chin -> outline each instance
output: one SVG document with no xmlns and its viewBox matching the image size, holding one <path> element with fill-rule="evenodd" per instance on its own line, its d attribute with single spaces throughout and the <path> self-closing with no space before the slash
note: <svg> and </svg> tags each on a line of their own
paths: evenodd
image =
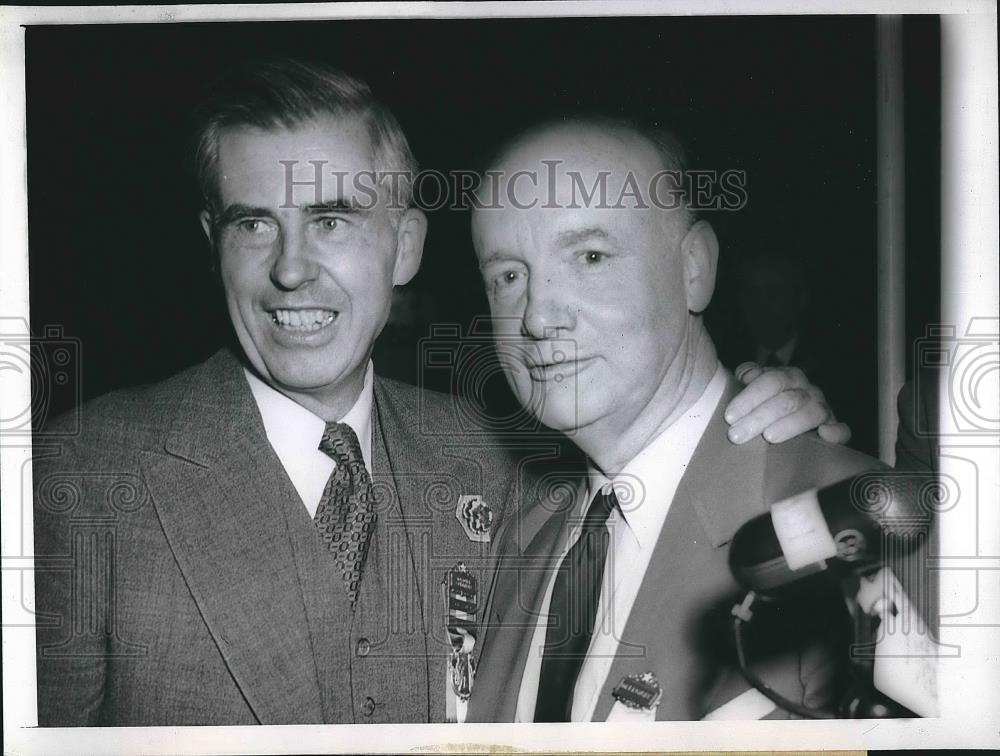
<svg viewBox="0 0 1000 756">
<path fill-rule="evenodd" d="M 577 405 L 571 402 L 564 405 L 561 401 L 556 407 L 547 402 L 541 413 L 533 412 L 540 422 L 549 428 L 570 435 L 579 427 L 579 417 Z"/>
<path fill-rule="evenodd" d="M 296 391 L 309 392 L 318 388 L 334 384 L 341 378 L 341 374 L 334 374 L 329 364 L 317 366 L 309 365 L 302 365 L 276 364 L 268 371 L 274 381 L 285 388 Z"/>
</svg>

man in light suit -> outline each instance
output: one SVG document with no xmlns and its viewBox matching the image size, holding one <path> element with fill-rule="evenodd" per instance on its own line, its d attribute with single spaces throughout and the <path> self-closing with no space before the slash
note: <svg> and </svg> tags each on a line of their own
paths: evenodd
<svg viewBox="0 0 1000 756">
<path fill-rule="evenodd" d="M 208 361 L 154 386 L 112 393 L 83 407 L 80 435 L 35 462 L 40 724 L 146 725 L 444 721 L 449 651 L 440 584 L 448 568 L 463 560 L 473 569 L 489 548 L 489 511 L 498 523 L 507 500 L 514 462 L 505 449 L 480 433 L 466 439 L 452 399 L 374 376 L 369 355 L 389 312 L 391 289 L 410 280 L 419 264 L 427 221 L 404 194 L 363 196 L 352 181 L 336 182 L 336 172 L 412 171 L 416 164 L 397 122 L 362 83 L 331 69 L 285 61 L 252 66 L 219 86 L 201 116 L 198 164 L 207 204 L 201 220 L 215 252 L 238 347 L 222 349 Z M 371 482 L 355 481 L 369 499 L 344 517 L 374 516 L 374 526 L 323 530 L 317 524 L 335 472 L 362 463 Z M 319 446 L 336 422 L 346 424 L 356 438 L 355 458 L 335 458 Z M 328 541 L 362 542 L 359 564 L 349 564 Z"/>
<path fill-rule="evenodd" d="M 720 364 L 701 317 L 713 294 L 719 244 L 711 227 L 670 197 L 684 196 L 674 177 L 685 168 L 679 147 L 667 133 L 627 123 L 591 117 L 546 123 L 513 140 L 490 166 L 495 180 L 483 190 L 473 221 L 473 235 L 497 331 L 505 348 L 519 359 L 504 362 L 515 394 L 547 426 L 565 432 L 587 458 L 539 476 L 541 482 L 504 525 L 485 619 L 487 630 L 468 716 L 474 721 L 690 720 L 708 715 L 752 718 L 781 715 L 768 700 L 750 689 L 716 638 L 739 591 L 728 569 L 726 546 L 739 526 L 783 498 L 875 467 L 876 461 L 808 434 L 773 447 L 758 439 L 739 447 L 727 442 L 724 411 L 740 385 Z M 804 707 L 829 703 L 838 669 L 803 636 L 757 670 L 780 694 Z"/>
<path fill-rule="evenodd" d="M 410 203 L 406 182 L 371 182 L 375 172 L 398 177 L 416 169 L 413 157 L 397 122 L 361 82 L 326 67 L 286 60 L 250 65 L 219 85 L 201 113 L 197 159 L 206 205 L 201 221 L 214 251 L 237 344 L 164 382 L 101 397 L 82 408 L 79 435 L 54 448 L 38 447 L 34 471 L 37 575 L 39 724 L 45 725 L 150 725 L 442 721 L 453 715 L 452 643 L 440 585 L 460 561 L 473 572 L 485 563 L 493 532 L 511 501 L 515 462 L 502 443 L 459 422 L 454 399 L 382 379 L 373 373 L 370 351 L 388 316 L 392 289 L 410 280 L 419 266 L 427 220 Z M 815 401 L 790 407 L 805 428 L 827 419 Z M 787 414 L 763 408 L 763 417 Z"/>
</svg>

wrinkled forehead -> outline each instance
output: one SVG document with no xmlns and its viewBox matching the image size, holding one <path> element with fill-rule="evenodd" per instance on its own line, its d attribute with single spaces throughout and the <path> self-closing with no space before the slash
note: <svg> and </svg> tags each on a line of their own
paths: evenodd
<svg viewBox="0 0 1000 756">
<path fill-rule="evenodd" d="M 555 239 L 569 238 L 575 233 L 597 229 L 624 240 L 637 234 L 654 235 L 669 243 L 683 231 L 685 215 L 683 197 L 678 191 L 677 173 L 667 172 L 657 149 L 644 138 L 629 131 L 578 125 L 550 129 L 522 140 L 510 147 L 483 176 L 477 196 L 479 205 L 473 214 L 473 240 L 480 255 L 523 243 L 548 245 Z"/>
<path fill-rule="evenodd" d="M 225 197 L 231 193 L 249 194 L 265 205 L 280 196 L 283 202 L 292 197 L 295 204 L 309 205 L 351 199 L 365 183 L 358 178 L 373 174 L 375 167 L 374 152 L 368 131 L 361 119 L 353 117 L 339 118 L 325 117 L 290 128 L 265 129 L 254 126 L 235 126 L 222 129 L 219 135 L 217 179 L 221 196 Z"/>
</svg>

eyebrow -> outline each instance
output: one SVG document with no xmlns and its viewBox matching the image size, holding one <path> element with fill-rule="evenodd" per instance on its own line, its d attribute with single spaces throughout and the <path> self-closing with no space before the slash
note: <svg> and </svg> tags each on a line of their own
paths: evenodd
<svg viewBox="0 0 1000 756">
<path fill-rule="evenodd" d="M 274 218 L 275 214 L 271 209 L 263 207 L 257 207 L 237 203 L 227 206 L 216 218 L 216 225 L 228 225 L 247 218 Z M 319 214 L 333 211 L 348 214 L 355 214 L 365 212 L 365 209 L 347 200 L 333 200 L 328 202 L 316 203 L 301 207 L 302 211 L 308 214 Z"/>
<path fill-rule="evenodd" d="M 504 250 L 499 250 L 490 253 L 482 260 L 479 266 L 481 271 L 490 265 L 501 262 L 513 261 L 518 259 L 517 257 Z"/>
<path fill-rule="evenodd" d="M 366 212 L 369 208 L 365 207 L 354 201 L 342 199 L 325 202 L 311 204 L 302 208 L 304 212 L 312 214 L 329 212 L 333 211 L 343 213 L 359 213 Z"/>
<path fill-rule="evenodd" d="M 562 247 L 569 247 L 577 244 L 595 239 L 607 239 L 611 236 L 606 230 L 598 226 L 591 226 L 580 229 L 575 229 L 562 232 L 556 237 L 556 243 Z"/>
<path fill-rule="evenodd" d="M 597 239 L 605 240 L 613 237 L 605 228 L 597 226 L 590 226 L 579 229 L 573 229 L 561 232 L 557 235 L 555 240 L 557 245 L 562 248 L 568 248 L 578 244 Z M 482 261 L 479 266 L 481 270 L 491 264 L 508 261 L 518 261 L 518 257 L 505 250 L 501 249 L 490 253 Z"/>
<path fill-rule="evenodd" d="M 215 218 L 215 224 L 218 226 L 228 225 L 243 219 L 255 217 L 273 217 L 273 213 L 269 209 L 261 207 L 254 207 L 237 203 L 229 205 Z"/>
</svg>

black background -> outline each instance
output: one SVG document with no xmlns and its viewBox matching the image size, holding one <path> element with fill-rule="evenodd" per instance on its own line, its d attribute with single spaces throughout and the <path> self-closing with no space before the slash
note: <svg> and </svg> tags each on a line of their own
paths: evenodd
<svg viewBox="0 0 1000 756">
<path fill-rule="evenodd" d="M 876 384 L 875 17 L 745 17 L 521 20 L 419 20 L 28 27 L 26 38 L 30 288 L 33 331 L 56 323 L 80 343 L 79 366 L 84 399 L 127 385 L 154 381 L 207 357 L 228 337 L 228 322 L 197 217 L 201 202 L 193 177 L 185 171 L 189 112 L 213 77 L 247 57 L 278 54 L 326 60 L 365 80 L 397 115 L 423 167 L 444 170 L 473 168 L 485 149 L 527 120 L 565 107 L 595 109 L 663 122 L 678 132 L 690 148 L 692 168 L 745 169 L 749 202 L 743 210 L 711 216 L 722 241 L 719 288 L 707 319 L 722 346 L 739 330 L 730 293 L 735 260 L 748 252 L 771 248 L 801 256 L 812 284 L 812 311 L 829 357 L 845 367 L 840 386 L 826 387 L 837 412 L 855 427 L 857 446 L 873 450 Z M 908 291 L 907 332 L 911 340 L 936 319 L 938 304 L 939 57 L 937 17 L 905 18 Z M 467 324 L 486 307 L 469 239 L 467 212 L 432 212 L 423 268 L 414 285 L 434 302 L 433 321 Z M 60 395 L 48 407 L 49 414 L 67 409 L 70 395 Z"/>
</svg>

